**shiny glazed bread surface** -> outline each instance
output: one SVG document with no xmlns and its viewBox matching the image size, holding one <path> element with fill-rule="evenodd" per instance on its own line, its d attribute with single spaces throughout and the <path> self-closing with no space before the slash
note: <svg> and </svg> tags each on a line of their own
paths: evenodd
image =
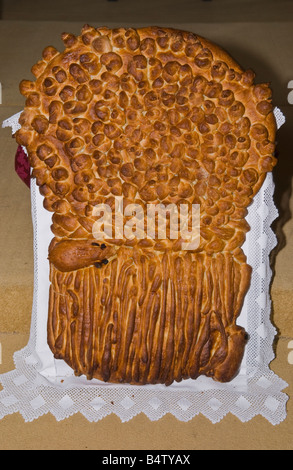
<svg viewBox="0 0 293 470">
<path fill-rule="evenodd" d="M 248 207 L 276 162 L 274 157 L 276 125 L 272 111 L 271 92 L 269 84 L 256 84 L 252 70 L 245 71 L 221 48 L 192 33 L 162 28 L 124 29 L 92 28 L 86 24 L 79 37 L 64 33 L 65 52 L 60 53 L 53 47 L 45 48 L 42 60 L 31 69 L 37 80 L 21 82 L 20 89 L 27 101 L 20 119 L 21 128 L 16 135 L 17 142 L 26 147 L 46 209 L 52 212 L 52 230 L 54 237 L 49 248 L 51 280 L 48 328 L 48 342 L 56 358 L 64 359 L 77 374 L 112 382 L 123 382 L 139 384 L 172 382 L 204 374 L 220 381 L 229 381 L 238 373 L 247 339 L 245 331 L 236 324 L 250 283 L 251 272 L 242 249 L 249 226 L 245 219 Z M 182 251 L 182 238 L 172 239 L 169 228 L 165 239 L 115 237 L 96 243 L 93 234 L 96 206 L 101 203 L 114 207 L 115 197 L 122 197 L 124 206 L 138 202 L 146 210 L 147 204 L 200 204 L 200 244 L 195 250 Z"/>
</svg>

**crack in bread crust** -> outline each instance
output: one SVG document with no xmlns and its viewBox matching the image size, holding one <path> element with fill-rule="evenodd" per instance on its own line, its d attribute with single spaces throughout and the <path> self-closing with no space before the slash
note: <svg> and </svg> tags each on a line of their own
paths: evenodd
<svg viewBox="0 0 293 470">
<path fill-rule="evenodd" d="M 166 28 L 119 29 L 95 28 L 85 25 L 79 37 L 64 32 L 65 50 L 60 53 L 53 47 L 45 48 L 42 59 L 32 69 L 36 81 L 23 80 L 19 87 L 27 102 L 20 118 L 21 129 L 16 133 L 16 142 L 25 146 L 47 210 L 52 212 L 52 230 L 54 238 L 49 248 L 51 279 L 48 330 L 48 340 L 55 357 L 64 359 L 77 373 L 111 382 L 148 383 L 170 383 L 203 374 L 220 381 L 231 380 L 239 369 L 247 339 L 244 330 L 235 325 L 251 280 L 251 272 L 242 249 L 249 226 L 245 219 L 248 207 L 276 162 L 274 157 L 276 125 L 272 110 L 272 94 L 268 84 L 255 84 L 255 74 L 250 70 L 245 71 L 220 47 L 195 34 Z M 182 251 L 183 238 L 172 239 L 169 231 L 165 239 L 113 238 L 96 242 L 92 231 L 97 220 L 94 209 L 99 203 L 113 206 L 117 197 L 123 198 L 124 208 L 133 203 L 141 204 L 146 218 L 147 204 L 201 205 L 199 247 L 190 252 Z"/>
</svg>

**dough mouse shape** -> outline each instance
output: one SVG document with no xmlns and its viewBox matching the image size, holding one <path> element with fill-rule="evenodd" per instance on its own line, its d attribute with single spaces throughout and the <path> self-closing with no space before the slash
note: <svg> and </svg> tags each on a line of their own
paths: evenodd
<svg viewBox="0 0 293 470">
<path fill-rule="evenodd" d="M 49 248 L 50 274 L 50 297 L 48 311 L 48 343 L 55 357 L 66 361 L 76 374 L 112 383 L 149 384 L 165 384 L 205 375 L 221 382 L 231 381 L 238 374 L 247 341 L 247 334 L 237 323 L 251 280 L 251 269 L 242 250 L 249 227 L 246 219 L 248 207 L 276 162 L 274 157 L 276 127 L 269 84 L 255 84 L 255 74 L 250 70 L 245 71 L 220 47 L 195 34 L 166 28 L 121 29 L 95 28 L 85 25 L 79 37 L 67 33 L 62 35 L 66 50 L 60 53 L 53 47 L 45 48 L 42 60 L 32 67 L 36 81 L 23 80 L 19 88 L 27 100 L 20 120 L 21 128 L 16 134 L 17 142 L 26 147 L 33 171 L 47 210 L 52 212 L 52 242 Z M 99 219 L 95 211 L 101 203 L 113 208 L 117 200 L 122 202 L 124 209 L 134 203 L 142 207 L 145 216 L 148 205 L 200 205 L 200 241 L 194 249 L 184 249 L 184 237 L 172 237 L 169 223 L 165 237 L 126 237 L 124 233 L 96 240 L 95 225 Z M 122 212 L 123 223 L 130 218 Z"/>
</svg>

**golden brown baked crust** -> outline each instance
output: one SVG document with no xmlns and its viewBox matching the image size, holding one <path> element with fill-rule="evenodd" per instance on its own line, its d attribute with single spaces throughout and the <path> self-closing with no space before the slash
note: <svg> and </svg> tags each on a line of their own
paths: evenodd
<svg viewBox="0 0 293 470">
<path fill-rule="evenodd" d="M 60 53 L 52 47 L 45 48 L 42 60 L 32 68 L 36 81 L 23 81 L 19 87 L 26 99 L 26 105 L 20 119 L 21 128 L 16 135 L 17 142 L 27 148 L 31 164 L 47 210 L 52 211 L 52 230 L 55 237 L 49 249 L 51 280 L 48 331 L 48 342 L 56 358 L 64 359 L 77 373 L 111 382 L 146 383 L 170 383 L 203 374 L 220 381 L 230 381 L 238 373 L 247 339 L 245 331 L 236 324 L 251 279 L 251 269 L 241 248 L 249 228 L 245 219 L 248 207 L 276 162 L 274 156 L 276 125 L 272 111 L 271 92 L 269 84 L 255 84 L 254 72 L 244 70 L 221 48 L 192 33 L 163 28 L 124 29 L 92 28 L 86 24 L 79 37 L 64 33 L 65 52 Z M 115 238 L 96 244 L 93 234 L 95 206 L 101 202 L 112 206 L 117 195 L 124 198 L 124 206 L 134 202 L 141 204 L 201 204 L 201 234 L 199 247 L 190 252 L 182 250 L 183 239 L 173 240 L 169 232 L 165 240 Z"/>
</svg>

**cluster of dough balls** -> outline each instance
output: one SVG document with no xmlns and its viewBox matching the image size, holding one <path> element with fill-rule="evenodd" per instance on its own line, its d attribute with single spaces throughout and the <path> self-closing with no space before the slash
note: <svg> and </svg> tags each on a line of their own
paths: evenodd
<svg viewBox="0 0 293 470">
<path fill-rule="evenodd" d="M 232 252 L 240 248 L 249 229 L 245 219 L 247 209 L 267 173 L 275 165 L 274 152 L 275 124 L 272 112 L 271 91 L 267 84 L 255 84 L 253 71 L 244 71 L 222 50 L 194 34 L 164 28 L 122 29 L 93 28 L 85 25 L 80 36 L 64 34 L 65 51 L 60 53 L 52 47 L 45 49 L 42 60 L 32 68 L 36 81 L 22 81 L 21 91 L 26 97 L 26 106 L 20 120 L 22 127 L 16 136 L 19 143 L 27 147 L 35 177 L 45 198 L 45 207 L 54 213 L 52 230 L 57 237 L 80 238 L 91 237 L 94 222 L 93 209 L 99 202 L 113 205 L 114 197 L 124 197 L 124 204 L 137 203 L 146 208 L 147 204 L 201 204 L 201 241 L 198 250 L 213 253 L 225 250 Z M 181 248 L 178 240 L 124 240 L 125 243 L 160 250 Z"/>
</svg>

